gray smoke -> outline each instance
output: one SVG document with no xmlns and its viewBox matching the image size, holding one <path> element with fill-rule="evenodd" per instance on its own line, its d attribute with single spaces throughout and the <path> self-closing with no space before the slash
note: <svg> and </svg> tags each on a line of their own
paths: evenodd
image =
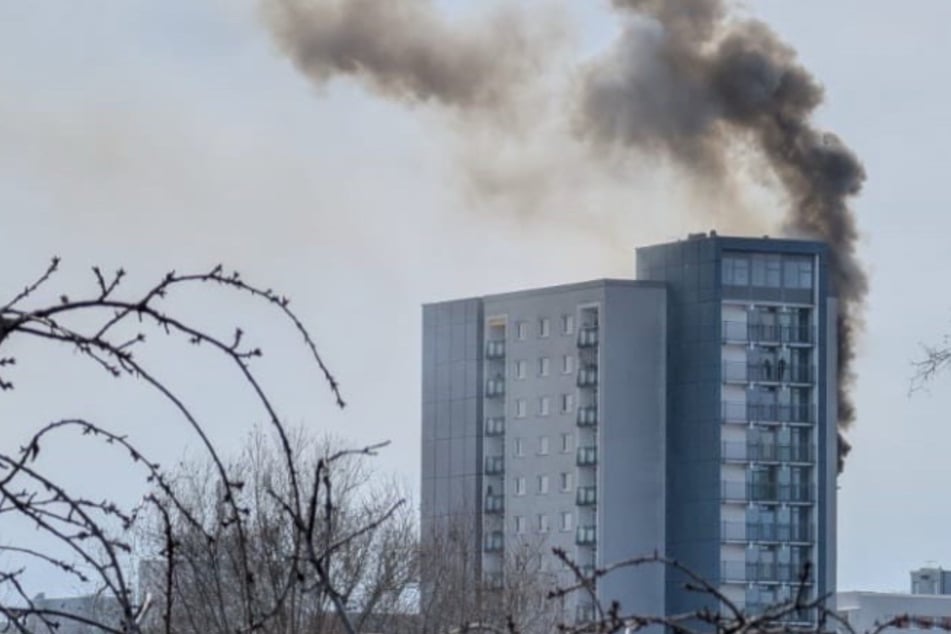
<svg viewBox="0 0 951 634">
<path fill-rule="evenodd" d="M 856 256 L 857 228 L 848 200 L 859 192 L 866 175 L 856 156 L 833 135 L 814 128 L 811 118 L 824 93 L 813 77 L 797 62 L 795 52 L 780 41 L 766 25 L 752 20 L 729 22 L 722 0 L 614 0 L 614 5 L 631 20 L 610 54 L 584 70 L 577 124 L 580 134 L 596 144 L 622 144 L 665 154 L 703 178 L 722 179 L 730 169 L 729 151 L 741 145 L 752 149 L 776 175 L 788 198 L 784 230 L 788 235 L 825 240 L 830 246 L 830 268 L 841 301 L 838 331 L 839 355 L 839 425 L 842 430 L 854 420 L 855 412 L 850 392 L 853 381 L 854 340 L 867 290 L 867 278 Z"/>
<path fill-rule="evenodd" d="M 833 135 L 816 129 L 810 119 L 824 97 L 820 85 L 797 61 L 796 56 L 765 24 L 752 20 L 732 20 L 723 0 L 612 0 L 627 25 L 608 55 L 580 69 L 579 90 L 561 103 L 561 112 L 575 110 L 575 133 L 596 150 L 620 147 L 668 157 L 686 168 L 697 183 L 726 183 L 732 174 L 731 153 L 741 147 L 762 160 L 778 180 L 788 201 L 783 230 L 787 235 L 825 240 L 830 246 L 831 274 L 841 300 L 839 326 L 839 425 L 844 430 L 856 417 L 850 393 L 855 334 L 859 326 L 868 281 L 856 255 L 857 229 L 848 202 L 860 189 L 866 175 L 856 156 Z M 530 88 L 543 72 L 542 62 L 556 63 L 550 34 L 526 27 L 543 19 L 524 20 L 504 12 L 478 24 L 455 24 L 441 17 L 429 0 L 262 0 L 265 18 L 279 46 L 309 78 L 320 84 L 338 75 L 352 76 L 382 96 L 410 103 L 433 103 L 461 113 L 499 115 Z M 538 171 L 513 165 L 511 181 Z M 475 139 L 482 129 L 463 124 L 459 130 Z M 504 187 L 517 193 L 523 184 L 506 182 Z M 533 109 L 522 121 L 543 115 Z M 578 165 L 578 173 L 592 167 Z"/>
<path fill-rule="evenodd" d="M 262 5 L 264 17 L 278 44 L 303 73 L 319 84 L 339 75 L 353 76 L 381 95 L 410 102 L 433 102 L 463 110 L 493 109 L 502 106 L 530 72 L 543 48 L 537 44 L 534 33 L 512 11 L 501 11 L 476 26 L 454 24 L 441 16 L 429 0 L 266 0 Z"/>
</svg>

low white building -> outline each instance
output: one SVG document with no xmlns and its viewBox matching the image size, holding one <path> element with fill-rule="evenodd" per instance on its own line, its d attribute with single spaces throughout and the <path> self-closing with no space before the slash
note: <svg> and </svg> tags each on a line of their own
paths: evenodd
<svg viewBox="0 0 951 634">
<path fill-rule="evenodd" d="M 852 630 L 859 634 L 875 631 L 880 625 L 895 619 L 899 619 L 889 631 L 900 630 L 920 631 L 936 629 L 951 630 L 951 595 L 934 595 L 853 591 L 836 594 L 836 609 L 840 617 L 847 621 Z"/>
</svg>

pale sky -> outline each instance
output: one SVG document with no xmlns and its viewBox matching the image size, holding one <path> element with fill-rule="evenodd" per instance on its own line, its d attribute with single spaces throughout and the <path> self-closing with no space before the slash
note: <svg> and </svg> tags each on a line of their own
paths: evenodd
<svg viewBox="0 0 951 634">
<path fill-rule="evenodd" d="M 220 261 L 290 296 L 338 378 L 350 406 L 340 414 L 290 332 L 256 308 L 225 293 L 178 303 L 182 309 L 227 333 L 238 324 L 266 339 L 262 372 L 291 420 L 362 443 L 388 439 L 394 444 L 376 463 L 382 473 L 395 473 L 414 491 L 419 479 L 420 305 L 425 302 L 600 277 L 633 275 L 633 247 L 712 228 L 729 229 L 734 216 L 704 214 L 701 199 L 678 188 L 677 175 L 647 159 L 634 160 L 609 175 L 592 168 L 577 174 L 571 147 L 555 157 L 527 148 L 538 182 L 525 198 L 492 200 L 472 196 L 458 167 L 468 159 L 506 169 L 508 156 L 461 140 L 449 115 L 432 106 L 383 101 L 346 77 L 316 88 L 278 52 L 250 0 L 52 0 L 0 4 L 0 290 L 10 296 L 57 254 L 65 259 L 61 284 L 90 289 L 89 265 L 130 270 L 130 284 L 144 284 L 167 269 L 205 269 Z M 906 590 L 909 570 L 931 562 L 951 567 L 951 505 L 945 504 L 951 474 L 948 375 L 934 384 L 930 393 L 906 394 L 918 345 L 951 331 L 951 294 L 946 293 L 951 223 L 945 213 L 951 129 L 946 61 L 951 57 L 951 3 L 942 0 L 895 3 L 872 0 L 755 0 L 744 8 L 780 33 L 827 90 L 818 124 L 841 135 L 865 163 L 869 179 L 856 207 L 862 234 L 861 255 L 871 274 L 866 329 L 858 349 L 858 420 L 849 438 L 854 447 L 839 487 L 839 589 Z M 165 405 L 130 383 L 122 389 L 68 352 L 21 347 L 14 394 L 0 396 L 6 448 L 17 447 L 32 424 L 79 413 L 133 434 L 164 463 L 180 457 L 190 437 Z M 202 359 L 184 362 L 160 340 L 147 357 L 202 411 L 220 442 L 237 444 L 261 415 Z M 553 81 L 570 83 L 575 65 L 609 47 L 619 25 L 604 1 L 524 0 L 569 26 L 563 49 L 551 55 Z M 128 496 L 140 492 L 112 463 L 65 442 L 51 466 L 89 489 L 121 480 Z M 441 0 L 442 9 L 464 21 L 486 7 L 480 0 Z M 757 208 L 755 220 L 767 231 L 777 211 Z"/>
</svg>

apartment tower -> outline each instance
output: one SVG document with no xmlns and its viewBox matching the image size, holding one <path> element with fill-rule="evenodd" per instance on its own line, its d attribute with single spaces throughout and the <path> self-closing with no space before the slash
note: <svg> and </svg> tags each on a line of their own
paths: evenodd
<svg viewBox="0 0 951 634">
<path fill-rule="evenodd" d="M 835 591 L 836 347 L 836 304 L 826 271 L 826 245 L 812 241 L 736 238 L 699 234 L 682 241 L 637 249 L 637 280 L 603 280 L 425 305 L 423 312 L 422 524 L 425 538 L 451 526 L 466 526 L 470 537 L 472 572 L 490 587 L 504 587 L 507 556 L 521 548 L 562 548 L 585 570 L 656 551 L 681 561 L 718 586 L 731 601 L 751 612 L 788 597 L 804 582 L 811 597 Z M 677 613 L 711 603 L 708 598 L 684 590 L 681 577 L 657 565 L 616 572 L 598 581 L 598 597 L 641 613 Z M 563 606 L 570 617 L 590 618 L 592 604 L 579 594 Z M 550 557 L 547 568 L 555 582 L 569 581 L 571 573 Z"/>
</svg>

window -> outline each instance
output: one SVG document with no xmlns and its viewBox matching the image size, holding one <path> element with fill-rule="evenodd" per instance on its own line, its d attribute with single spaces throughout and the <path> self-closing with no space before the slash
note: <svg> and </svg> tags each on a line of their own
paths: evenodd
<svg viewBox="0 0 951 634">
<path fill-rule="evenodd" d="M 514 494 L 520 496 L 525 494 L 525 477 L 517 477 L 514 481 Z"/>
<path fill-rule="evenodd" d="M 517 360 L 514 364 L 514 371 L 516 379 L 525 379 L 527 375 L 527 362 L 524 360 Z"/>
<path fill-rule="evenodd" d="M 539 514 L 537 517 L 537 521 L 538 531 L 542 533 L 546 533 L 549 531 L 549 527 L 548 516 L 544 514 Z"/>
<path fill-rule="evenodd" d="M 515 414 L 517 418 L 524 418 L 527 414 L 527 404 L 525 399 L 516 399 L 515 404 Z"/>
<path fill-rule="evenodd" d="M 549 491 L 549 477 L 546 475 L 539 475 L 537 479 L 538 491 L 539 494 L 547 494 Z"/>
<path fill-rule="evenodd" d="M 568 531 L 572 530 L 573 526 L 573 516 L 571 512 L 561 512 L 561 531 Z"/>
<path fill-rule="evenodd" d="M 540 357 L 538 361 L 538 370 L 539 376 L 545 377 L 549 375 L 550 369 L 550 359 L 547 357 Z"/>
<path fill-rule="evenodd" d="M 747 258 L 738 256 L 725 256 L 722 261 L 722 281 L 724 285 L 743 286 L 749 285 L 749 261 Z"/>
<path fill-rule="evenodd" d="M 549 440 L 548 436 L 541 436 L 539 438 L 539 442 L 538 455 L 548 455 L 549 451 Z"/>
<path fill-rule="evenodd" d="M 813 285 L 812 263 L 811 259 L 797 258 L 795 259 L 786 259 L 784 263 L 784 287 L 792 289 L 811 289 Z"/>
<path fill-rule="evenodd" d="M 574 333 L 574 315 L 562 315 L 562 333 L 565 335 L 570 335 Z"/>
<path fill-rule="evenodd" d="M 516 324 L 516 334 L 518 339 L 522 340 L 526 339 L 527 335 L 527 323 L 524 321 L 518 321 Z"/>
<path fill-rule="evenodd" d="M 569 472 L 565 472 L 560 474 L 561 486 L 561 491 L 566 492 L 571 491 L 572 487 L 573 474 Z"/>
<path fill-rule="evenodd" d="M 569 453 L 571 450 L 571 445 L 572 435 L 569 433 L 562 433 L 561 436 L 561 453 Z"/>
<path fill-rule="evenodd" d="M 515 532 L 522 535 L 525 531 L 525 518 L 521 516 L 515 516 L 514 521 Z"/>
<path fill-rule="evenodd" d="M 756 287 L 761 287 L 778 288 L 781 284 L 781 260 L 779 254 L 754 254 L 752 257 L 752 285 Z"/>
<path fill-rule="evenodd" d="M 524 444 L 523 439 L 517 437 L 514 441 L 514 454 L 519 457 L 524 456 Z"/>
<path fill-rule="evenodd" d="M 563 355 L 562 360 L 562 373 L 566 374 L 570 374 L 574 372 L 574 357 L 570 355 Z"/>
<path fill-rule="evenodd" d="M 550 413 L 550 396 L 543 396 L 539 398 L 539 416 L 548 416 Z"/>
<path fill-rule="evenodd" d="M 779 288 L 781 285 L 781 263 L 780 256 L 774 254 L 766 256 L 766 286 L 772 288 Z"/>
<path fill-rule="evenodd" d="M 550 318 L 540 318 L 538 323 L 538 327 L 539 337 L 550 337 Z"/>
<path fill-rule="evenodd" d="M 561 394 L 561 410 L 564 414 L 570 412 L 574 410 L 574 403 L 575 395 L 571 393 L 566 394 Z"/>
</svg>

